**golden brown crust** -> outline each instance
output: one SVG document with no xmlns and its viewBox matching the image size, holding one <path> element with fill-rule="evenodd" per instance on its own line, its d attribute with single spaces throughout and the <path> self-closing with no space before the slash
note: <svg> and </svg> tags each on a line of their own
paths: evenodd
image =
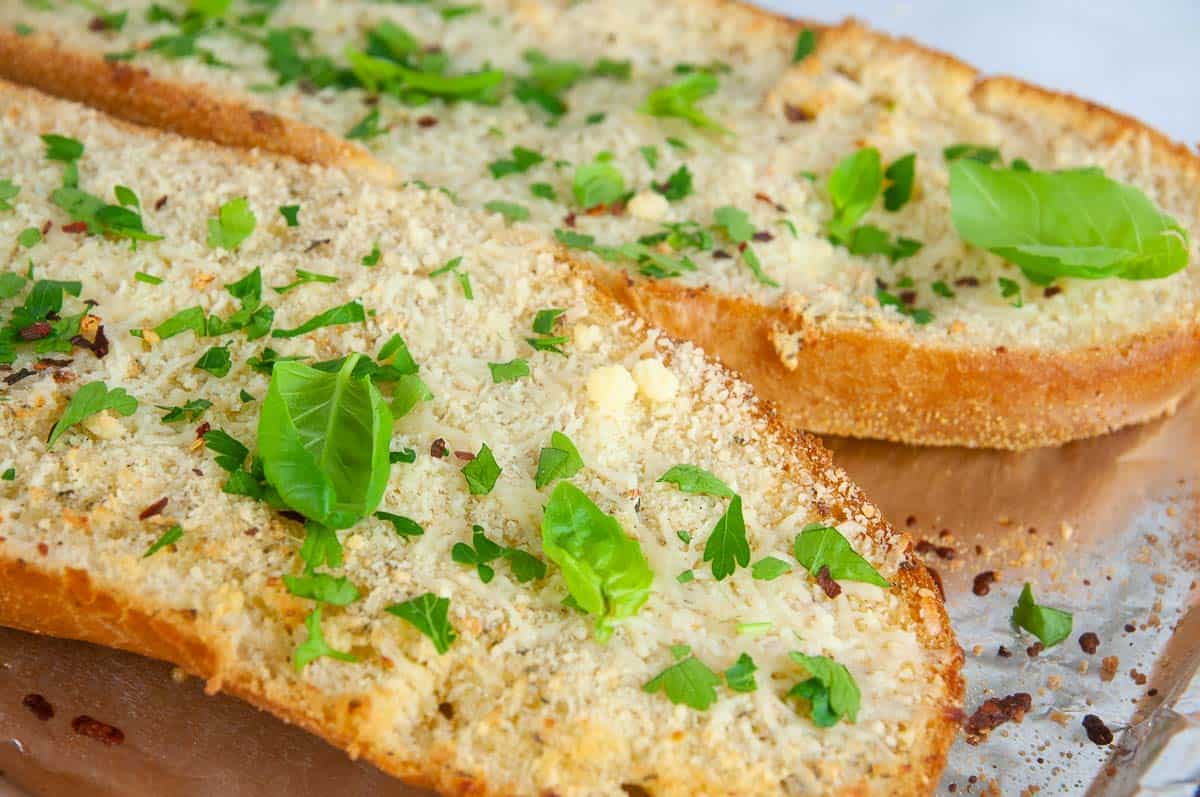
<svg viewBox="0 0 1200 797">
<path fill-rule="evenodd" d="M 392 173 L 360 147 L 317 128 L 239 102 L 223 99 L 199 86 L 155 79 L 147 70 L 118 61 L 110 62 L 60 47 L 47 36 L 19 36 L 9 30 L 0 30 L 0 77 L 91 106 L 128 121 L 226 145 L 246 149 L 259 149 L 289 156 L 306 163 L 350 165 L 356 168 L 382 172 L 379 176 L 386 180 Z"/>
<path fill-rule="evenodd" d="M 1200 326 L 1175 326 L 1126 340 L 1120 347 L 1093 346 L 1060 351 L 974 347 L 937 347 L 878 330 L 829 329 L 807 324 L 784 309 L 759 305 L 746 297 L 722 295 L 707 289 L 621 275 L 607 281 L 618 299 L 673 336 L 692 341 L 737 372 L 763 397 L 777 404 L 784 418 L 800 427 L 823 433 L 927 444 L 1024 449 L 1093 436 L 1170 413 L 1190 389 L 1200 368 Z M 791 339 L 786 365 L 773 340 Z"/>
</svg>

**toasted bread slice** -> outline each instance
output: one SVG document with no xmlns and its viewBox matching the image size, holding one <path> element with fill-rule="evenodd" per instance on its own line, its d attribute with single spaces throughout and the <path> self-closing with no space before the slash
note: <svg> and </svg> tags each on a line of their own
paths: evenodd
<svg viewBox="0 0 1200 797">
<path fill-rule="evenodd" d="M 810 436 L 787 430 L 748 388 L 689 344 L 677 344 L 624 309 L 554 246 L 491 215 L 459 209 L 439 191 L 381 189 L 335 170 L 229 150 L 136 128 L 78 106 L 4 84 L 0 88 L 0 173 L 20 190 L 0 217 L 0 240 L 9 241 L 3 323 L 34 288 L 13 274 L 82 283 L 55 317 L 74 329 L 21 326 L 0 412 L 0 624 L 88 640 L 168 660 L 410 781 L 455 794 L 622 794 L 622 787 L 652 794 L 927 794 L 935 783 L 954 732 L 962 661 L 935 586 L 903 535 L 892 530 Z M 199 435 L 219 429 L 252 448 L 268 380 L 264 349 L 313 361 L 378 350 L 394 334 L 402 335 L 433 397 L 398 419 L 389 446 L 397 455 L 380 508 L 408 518 L 424 530 L 418 537 L 371 515 L 340 533 L 345 563 L 328 572 L 349 578 L 362 597 L 318 615 L 327 645 L 356 656 L 356 664 L 321 657 L 298 672 L 291 662 L 314 604 L 291 593 L 281 577 L 301 575 L 302 524 L 258 500 L 226 491 L 227 473 Z M 490 579 L 451 550 L 479 525 L 492 542 L 545 560 L 539 528 L 553 485 L 534 486 L 541 455 L 555 431 L 569 436 L 584 464 L 569 480 L 638 543 L 655 575 L 650 599 L 604 643 L 595 638 L 592 618 L 562 603 L 569 593 L 557 565 L 524 581 L 507 554 L 492 560 Z M 224 319 L 240 306 L 228 287 L 258 266 L 276 332 L 355 299 L 368 309 L 365 320 L 254 340 L 237 328 L 214 337 L 167 333 L 159 324 L 190 306 Z M 752 558 L 781 558 L 789 572 L 764 581 L 745 566 L 717 581 L 701 554 L 731 499 L 683 492 L 658 478 L 676 463 L 705 467 L 740 495 Z M 138 198 L 143 228 L 161 241 L 91 235 L 62 210 L 65 163 L 47 159 L 41 133 L 69 136 L 85 148 L 74 160 L 79 189 L 103 197 L 122 185 Z M 784 696 L 803 671 L 788 658 L 792 650 L 828 656 L 846 667 L 862 694 L 856 722 L 816 727 L 802 702 Z M 891 585 L 889 589 L 843 579 L 837 595 L 792 560 L 793 539 L 808 522 L 832 524 Z M 716 703 L 700 711 L 642 687 L 674 662 L 680 644 L 717 674 L 748 652 L 758 667 L 756 692 L 718 686 Z M 426 593 L 449 599 L 448 621 L 458 636 L 444 651 L 385 607 Z M 139 406 L 99 412 L 52 433 L 84 386 L 99 381 L 135 396 Z M 257 226 L 239 245 L 218 209 L 235 196 L 248 198 Z M 486 443 L 500 471 L 489 493 L 472 488 L 462 470 Z M 551 307 L 566 311 L 550 324 L 560 354 L 528 343 L 535 314 Z M 528 375 L 498 381 L 488 364 L 524 360 Z M 204 354 L 215 346 L 229 353 L 226 372 Z M 295 228 L 276 209 L 299 205 Z M 322 277 L 293 285 L 299 268 Z M 457 257 L 454 273 L 434 273 Z"/>
<path fill-rule="evenodd" d="M 719 207 L 738 207 L 761 234 L 751 245 L 772 288 L 756 279 L 743 255 L 721 240 L 686 253 L 698 269 L 663 280 L 603 265 L 618 296 L 655 324 L 714 353 L 780 406 L 787 420 L 812 431 L 914 442 L 1023 449 L 1093 435 L 1172 411 L 1200 369 L 1200 329 L 1194 268 L 1151 281 L 1061 279 L 1048 288 L 1030 283 L 1015 266 L 961 241 L 951 225 L 944 148 L 963 143 L 994 147 L 1041 170 L 1092 164 L 1139 187 L 1194 234 L 1200 227 L 1200 163 L 1191 152 L 1134 121 L 1070 96 L 1050 93 L 1007 78 L 987 79 L 951 57 L 847 23 L 825 29 L 722 0 L 552 2 L 492 0 L 476 13 L 444 15 L 435 5 L 289 2 L 249 23 L 216 24 L 179 51 L 179 24 L 132 2 L 120 31 L 73 4 L 49 13 L 12 3 L 1 12 L 4 24 L 23 26 L 0 36 L 0 73 L 128 118 L 227 143 L 256 146 L 318 162 L 361 162 L 364 153 L 335 140 L 353 132 L 384 164 L 372 173 L 445 187 L 467 204 L 519 203 L 544 233 L 561 227 L 613 246 L 663 231 L 663 222 L 711 224 Z M 530 49 L 593 71 L 558 96 L 567 112 L 555 119 L 520 89 L 494 106 L 468 102 L 407 105 L 357 89 L 317 88 L 321 73 L 251 39 L 271 31 L 293 30 L 293 52 L 343 65 L 345 47 L 367 48 L 367 34 L 385 20 L 401 26 L 423 47 L 436 46 L 454 74 L 487 68 L 507 70 L 509 83 L 531 75 Z M 884 255 L 854 256 L 825 237 L 832 207 L 824 183 L 837 161 L 867 145 L 879 148 L 886 164 L 908 153 L 917 154 L 913 200 L 894 213 L 877 203 L 864 222 L 924 244 L 915 254 L 892 265 Z M 698 106 L 730 136 L 638 112 L 650 92 L 699 67 L 713 69 L 721 89 Z M 573 170 L 607 151 L 633 194 L 620 213 L 585 214 L 572 194 Z M 488 165 L 512 159 L 514 146 L 537 152 L 544 160 L 496 180 Z M 669 202 L 653 189 L 686 164 L 694 190 Z M 798 33 L 807 27 L 818 33 L 815 51 L 793 64 Z M 880 306 L 880 285 L 902 304 Z M 929 323 L 914 323 L 913 309 L 933 314 Z"/>
</svg>

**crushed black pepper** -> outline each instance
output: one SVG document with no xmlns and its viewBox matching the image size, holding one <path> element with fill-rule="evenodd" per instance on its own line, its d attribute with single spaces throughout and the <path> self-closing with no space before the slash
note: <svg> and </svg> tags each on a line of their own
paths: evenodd
<svg viewBox="0 0 1200 797">
<path fill-rule="evenodd" d="M 1101 718 L 1096 715 L 1090 714 L 1083 716 L 1082 725 L 1086 731 L 1087 736 L 1090 741 L 1099 746 L 1106 746 L 1112 743 L 1114 739 L 1114 735 Z"/>
<path fill-rule="evenodd" d="M 991 585 L 996 582 L 996 575 L 995 571 L 983 571 L 974 577 L 972 589 L 973 594 L 977 596 L 985 596 L 989 594 Z"/>
</svg>

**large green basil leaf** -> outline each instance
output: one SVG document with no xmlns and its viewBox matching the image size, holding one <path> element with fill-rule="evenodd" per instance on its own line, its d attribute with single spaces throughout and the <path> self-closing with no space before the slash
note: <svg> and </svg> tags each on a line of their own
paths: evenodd
<svg viewBox="0 0 1200 797">
<path fill-rule="evenodd" d="M 1160 210 L 1138 189 L 1109 178 L 1097 167 L 1049 172 L 994 168 L 963 157 L 950 164 L 950 187 L 953 223 L 961 238 L 1017 264 L 1030 280 L 1043 285 L 1061 277 L 1097 279 L 1113 277 L 1135 280 L 1165 277 L 1187 266 L 1190 237 L 1180 224 Z"/>
<path fill-rule="evenodd" d="M 547 558 L 561 568 L 572 598 L 584 611 L 597 616 L 596 636 L 602 642 L 611 635 L 614 621 L 634 616 L 649 597 L 654 575 L 637 541 L 627 536 L 615 518 L 604 513 L 581 491 L 569 482 L 560 482 L 553 492 L 545 509 L 542 527 L 543 548 Z"/>
<path fill-rule="evenodd" d="M 368 376 L 353 376 L 355 366 L 362 355 L 349 355 L 338 371 L 329 374 L 298 362 L 278 362 L 273 370 L 270 385 L 262 406 L 258 429 L 258 445 L 267 479 L 288 506 L 308 518 L 333 529 L 347 528 L 376 509 L 381 499 L 389 477 L 389 448 L 393 419 L 387 403 Z"/>
</svg>

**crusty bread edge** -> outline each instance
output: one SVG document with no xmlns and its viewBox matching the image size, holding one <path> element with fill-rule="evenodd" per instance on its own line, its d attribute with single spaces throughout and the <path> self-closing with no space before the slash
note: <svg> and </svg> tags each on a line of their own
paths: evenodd
<svg viewBox="0 0 1200 797">
<path fill-rule="evenodd" d="M 1163 325 L 1113 347 L 1084 347 L 1047 354 L 1034 348 L 961 348 L 915 343 L 903 335 L 810 327 L 780 308 L 766 308 L 739 297 L 644 280 L 609 280 L 620 299 L 674 336 L 692 340 L 757 386 L 761 395 L 777 403 L 788 421 L 815 432 L 929 445 L 954 445 L 1020 450 L 1094 436 L 1170 413 L 1193 385 L 1200 370 L 1200 319 L 1164 319 Z M 0 31 L 0 76 L 93 106 L 125 119 L 236 147 L 264 149 L 306 161 L 349 167 L 382 182 L 394 182 L 397 173 L 357 147 L 316 128 L 214 96 L 202 87 L 157 80 L 142 69 L 65 50 L 46 38 Z M 822 36 L 865 39 L 876 52 L 922 58 L 974 85 L 973 96 L 983 109 L 1003 115 L 1033 106 L 1104 142 L 1130 135 L 1148 135 L 1154 156 L 1200 187 L 1200 159 L 1187 148 L 1134 119 L 1069 94 L 1052 92 L 1009 77 L 981 78 L 974 69 L 953 56 L 871 30 L 853 21 L 830 27 L 784 17 L 732 0 L 697 0 L 755 15 L 755 24 L 797 30 L 809 26 L 821 29 Z M 782 332 L 820 340 L 819 346 L 804 346 L 786 368 L 773 341 Z M 863 391 L 863 372 L 892 389 Z M 953 375 L 952 386 L 930 375 Z"/>
</svg>

